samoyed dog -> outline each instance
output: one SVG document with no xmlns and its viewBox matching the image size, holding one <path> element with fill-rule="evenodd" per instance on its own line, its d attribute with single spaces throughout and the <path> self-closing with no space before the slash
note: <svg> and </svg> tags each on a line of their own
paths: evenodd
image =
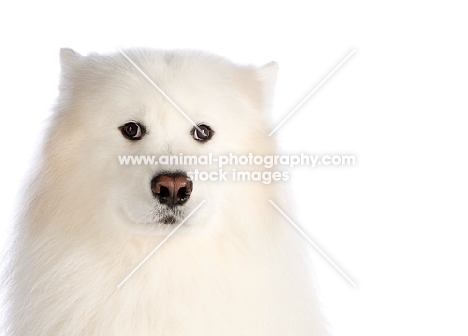
<svg viewBox="0 0 468 336">
<path fill-rule="evenodd" d="M 260 67 L 237 65 L 220 57 L 194 51 L 128 50 L 107 55 L 81 55 L 67 48 L 61 52 L 61 75 L 58 101 L 44 137 L 39 160 L 24 191 L 24 205 L 18 221 L 7 279 L 8 290 L 6 336 L 79 336 L 100 335 L 121 336 L 295 335 L 325 335 L 325 329 L 317 302 L 304 242 L 268 200 L 287 210 L 281 183 L 222 181 L 197 181 L 188 177 L 195 165 L 120 164 L 119 155 L 217 155 L 254 153 L 263 155 L 275 153 L 274 139 L 267 136 L 271 128 L 268 119 L 277 73 L 276 62 Z M 204 166 L 205 170 L 216 170 L 215 164 Z M 181 227 L 166 239 L 176 226 Z"/>
</svg>

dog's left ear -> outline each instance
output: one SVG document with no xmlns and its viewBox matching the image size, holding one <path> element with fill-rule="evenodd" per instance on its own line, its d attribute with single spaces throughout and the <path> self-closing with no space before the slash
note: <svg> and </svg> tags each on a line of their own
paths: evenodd
<svg viewBox="0 0 468 336">
<path fill-rule="evenodd" d="M 257 69 L 256 75 L 262 86 L 263 99 L 264 105 L 269 111 L 273 105 L 273 101 L 275 90 L 276 83 L 277 81 L 278 69 L 279 67 L 277 62 L 271 62 Z"/>
</svg>

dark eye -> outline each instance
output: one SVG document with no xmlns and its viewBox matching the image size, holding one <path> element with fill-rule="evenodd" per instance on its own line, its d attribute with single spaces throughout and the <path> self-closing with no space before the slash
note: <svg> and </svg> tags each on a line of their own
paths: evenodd
<svg viewBox="0 0 468 336">
<path fill-rule="evenodd" d="M 203 142 L 210 140 L 214 133 L 214 132 L 208 125 L 202 124 L 200 124 L 196 126 L 198 127 L 193 127 L 191 131 L 191 134 L 194 139 L 198 141 Z"/>
<path fill-rule="evenodd" d="M 124 137 L 130 140 L 139 140 L 145 135 L 146 131 L 145 127 L 135 122 L 129 122 L 119 127 L 119 128 L 121 132 Z"/>
</svg>

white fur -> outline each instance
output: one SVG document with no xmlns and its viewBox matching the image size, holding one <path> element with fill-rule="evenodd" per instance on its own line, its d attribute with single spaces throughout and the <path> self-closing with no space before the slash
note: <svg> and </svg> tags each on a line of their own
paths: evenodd
<svg viewBox="0 0 468 336">
<path fill-rule="evenodd" d="M 195 182 L 192 196 L 178 216 L 180 221 L 205 198 L 206 202 L 119 290 L 116 285 L 175 227 L 158 223 L 161 207 L 150 192 L 150 180 L 163 168 L 156 166 L 123 166 L 118 164 L 117 155 L 204 154 L 249 153 L 272 154 L 275 150 L 267 120 L 276 79 L 277 65 L 273 62 L 261 68 L 236 65 L 222 58 L 198 52 L 145 50 L 127 50 L 128 55 L 195 121 L 208 123 L 216 132 L 212 139 L 203 145 L 190 137 L 191 124 L 163 98 L 121 54 L 82 56 L 66 48 L 61 52 L 62 74 L 59 99 L 44 144 L 38 170 L 28 183 L 24 209 L 19 221 L 9 271 L 9 311 L 6 332 L 7 336 L 144 335 L 270 335 L 324 335 L 324 328 L 316 301 L 303 242 L 267 200 L 272 199 L 283 206 L 277 186 L 260 183 Z M 117 128 L 131 119 L 146 124 L 148 134 L 139 142 L 129 142 Z M 193 167 L 164 167 L 188 171 Z"/>
</svg>

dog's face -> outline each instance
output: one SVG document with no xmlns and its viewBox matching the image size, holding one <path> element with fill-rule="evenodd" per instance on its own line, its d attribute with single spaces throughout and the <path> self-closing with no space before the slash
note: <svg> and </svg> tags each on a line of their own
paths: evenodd
<svg viewBox="0 0 468 336">
<path fill-rule="evenodd" d="M 129 50 L 124 52 L 135 64 L 131 63 L 123 54 L 82 56 L 68 49 L 61 51 L 62 73 L 57 123 L 77 150 L 73 153 L 80 158 L 76 168 L 89 175 L 89 180 L 101 195 L 103 204 L 122 222 L 137 229 L 160 230 L 181 222 L 192 210 L 205 199 L 213 210 L 220 198 L 231 197 L 229 183 L 217 182 L 203 182 L 189 179 L 188 173 L 195 169 L 213 171 L 218 170 L 216 162 L 211 166 L 197 166 L 189 164 L 121 164 L 118 158 L 148 156 L 157 159 L 163 155 L 218 155 L 252 153 L 267 153 L 273 150 L 271 139 L 267 136 L 269 128 L 265 114 L 269 108 L 277 70 L 276 64 L 272 63 L 260 68 L 235 65 L 221 58 L 196 52 L 167 52 L 151 50 Z M 145 76 L 149 77 L 158 87 L 154 86 Z M 137 69 L 136 64 L 144 74 Z"/>
</svg>

